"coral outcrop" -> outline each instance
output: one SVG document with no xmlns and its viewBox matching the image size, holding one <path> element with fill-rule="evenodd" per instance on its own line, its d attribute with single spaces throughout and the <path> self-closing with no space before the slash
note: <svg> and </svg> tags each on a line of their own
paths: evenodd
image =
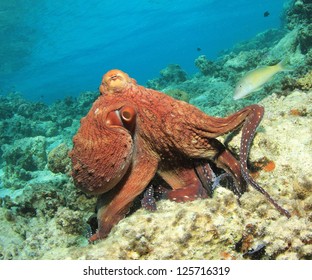
<svg viewBox="0 0 312 280">
<path fill-rule="evenodd" d="M 32 137 L 20 139 L 15 141 L 13 145 L 6 144 L 2 146 L 3 154 L 3 158 L 5 162 L 3 182 L 6 188 L 23 188 L 26 181 L 28 181 L 33 178 L 32 171 L 43 170 L 45 166 L 47 158 L 46 155 L 46 142 L 45 137 L 39 136 L 37 137 Z"/>
<path fill-rule="evenodd" d="M 214 63 L 214 62 L 207 59 L 205 55 L 200 55 L 195 61 L 195 65 L 200 71 L 203 75 L 208 76 L 213 76 L 216 71 L 221 69 Z"/>
<path fill-rule="evenodd" d="M 290 6 L 285 10 L 285 15 L 284 15 L 287 27 L 291 30 L 301 25 L 304 26 L 312 23 L 312 4 L 311 0 L 296 0 L 292 1 L 289 1 L 288 5 Z"/>
<path fill-rule="evenodd" d="M 62 143 L 56 147 L 49 152 L 47 159 L 48 165 L 48 169 L 52 171 L 54 173 L 64 173 L 69 172 L 70 168 L 70 159 L 68 155 L 69 151 L 69 150 L 68 146 L 64 143 Z"/>
<path fill-rule="evenodd" d="M 160 71 L 160 77 L 152 80 L 147 81 L 147 87 L 152 88 L 158 90 L 162 89 L 168 86 L 183 82 L 187 80 L 187 75 L 185 71 L 177 64 L 170 64 L 165 68 Z"/>
</svg>

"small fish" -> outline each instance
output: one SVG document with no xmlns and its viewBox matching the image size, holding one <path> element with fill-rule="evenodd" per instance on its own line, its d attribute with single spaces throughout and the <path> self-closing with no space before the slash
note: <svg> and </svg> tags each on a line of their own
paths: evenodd
<svg viewBox="0 0 312 280">
<path fill-rule="evenodd" d="M 270 15 L 269 11 L 265 11 L 267 12 L 264 12 L 263 16 L 266 17 L 268 17 Z"/>
<path fill-rule="evenodd" d="M 275 65 L 271 66 L 264 66 L 247 72 L 237 84 L 235 90 L 233 98 L 235 100 L 237 100 L 245 97 L 251 93 L 260 90 L 264 84 L 268 81 L 277 73 L 283 71 L 289 71 L 292 69 L 287 68 L 285 64 L 286 64 L 284 59 L 282 61 Z"/>
</svg>

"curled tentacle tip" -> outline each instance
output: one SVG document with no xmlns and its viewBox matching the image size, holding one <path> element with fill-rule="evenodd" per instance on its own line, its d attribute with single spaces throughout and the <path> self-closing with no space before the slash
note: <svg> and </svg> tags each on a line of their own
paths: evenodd
<svg viewBox="0 0 312 280">
<path fill-rule="evenodd" d="M 149 211 L 152 211 L 153 212 L 157 210 L 156 201 L 153 197 L 145 197 L 141 200 L 141 204 L 143 208 Z"/>
<path fill-rule="evenodd" d="M 96 233 L 92 235 L 88 240 L 89 243 L 91 244 L 100 239 L 98 235 L 98 233 Z"/>
<path fill-rule="evenodd" d="M 291 218 L 291 215 L 289 211 L 285 209 L 283 209 L 283 213 L 288 219 Z"/>
</svg>

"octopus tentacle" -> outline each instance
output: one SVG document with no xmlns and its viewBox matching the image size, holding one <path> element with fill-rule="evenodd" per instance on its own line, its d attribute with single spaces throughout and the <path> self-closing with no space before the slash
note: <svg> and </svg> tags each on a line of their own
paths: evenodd
<svg viewBox="0 0 312 280">
<path fill-rule="evenodd" d="M 143 208 L 147 210 L 152 211 L 152 212 L 157 210 L 156 201 L 156 199 L 154 197 L 154 189 L 153 185 L 152 185 L 148 187 L 144 193 L 144 196 L 142 200 L 141 199 L 141 204 Z"/>
<path fill-rule="evenodd" d="M 210 163 L 201 161 L 196 163 L 194 168 L 195 168 L 196 173 L 203 186 L 207 192 L 209 197 L 212 197 L 214 191 L 223 179 L 228 177 L 232 178 L 232 175 L 226 172 L 221 174 L 217 176 L 211 167 Z M 233 188 L 232 187 L 231 189 L 237 194 Z"/>
<path fill-rule="evenodd" d="M 133 165 L 130 169 L 127 177 L 115 187 L 109 200 L 110 201 L 108 205 L 104 204 L 98 211 L 98 230 L 89 240 L 90 242 L 107 237 L 113 226 L 119 222 L 128 212 L 131 205 L 134 200 L 145 188 L 155 175 L 158 164 L 157 159 L 153 157 L 141 150 L 138 157 L 134 158 Z"/>
<path fill-rule="evenodd" d="M 232 183 L 231 182 L 230 188 L 236 195 L 240 197 L 246 190 L 246 183 L 242 175 L 240 168 L 240 164 L 232 154 L 224 146 L 224 149 L 216 159 L 217 167 L 222 169 L 226 171 L 218 176 L 216 176 L 209 163 L 205 163 L 201 161 L 196 164 L 195 167 L 196 172 L 202 184 L 207 191 L 209 196 L 212 197 L 213 191 L 221 181 L 225 178 L 231 179 Z"/>
<path fill-rule="evenodd" d="M 226 171 L 232 178 L 234 182 L 234 187 L 233 185 L 232 189 L 236 195 L 241 196 L 246 190 L 246 183 L 242 175 L 239 161 L 235 158 L 232 154 L 221 142 L 216 139 L 210 139 L 210 143 L 211 147 L 213 147 L 216 152 L 216 153 L 213 158 L 214 162 L 215 162 L 217 167 L 222 169 Z"/>
<path fill-rule="evenodd" d="M 196 163 L 195 164 L 195 170 L 197 175 L 203 186 L 207 191 L 209 197 L 212 197 L 214 188 L 213 190 L 212 186 L 214 181 L 215 183 L 216 178 L 217 178 L 209 163 L 198 162 Z"/>
<path fill-rule="evenodd" d="M 263 116 L 264 112 L 263 107 L 254 105 L 252 108 L 251 113 L 245 122 L 242 130 L 242 134 L 240 150 L 240 161 L 241 171 L 244 178 L 249 184 L 266 197 L 279 212 L 289 218 L 291 216 L 289 212 L 285 209 L 280 206 L 261 186 L 256 182 L 253 179 L 249 174 L 247 166 L 247 160 L 250 147 L 252 141 L 254 137 L 256 129 L 258 126 Z"/>
<path fill-rule="evenodd" d="M 231 177 L 232 179 L 232 176 L 228 173 L 224 172 L 226 173 L 223 173 L 215 178 L 215 180 L 212 185 L 211 188 L 213 192 L 224 178 Z"/>
<path fill-rule="evenodd" d="M 229 150 L 225 149 L 217 156 L 216 160 L 217 166 L 225 170 L 232 178 L 234 182 L 234 186 L 232 188 L 233 191 L 236 195 L 241 196 L 246 190 L 246 183 L 243 176 L 241 171 L 240 164 L 236 159 L 230 152 Z"/>
<path fill-rule="evenodd" d="M 254 119 L 253 112 L 259 110 L 256 108 L 263 108 L 258 105 L 250 105 L 231 115 L 227 117 L 222 118 L 209 116 L 203 113 L 201 117 L 196 119 L 196 123 L 190 123 L 190 124 L 197 134 L 200 135 L 211 138 L 215 138 L 217 137 L 233 131 L 237 129 L 242 125 L 248 120 L 253 123 L 255 121 Z M 262 113 L 263 115 L 263 110 Z M 260 120 L 258 123 L 259 124 Z"/>
<path fill-rule="evenodd" d="M 132 156 L 134 152 L 134 142 L 132 136 L 127 129 L 124 128 L 122 123 L 119 118 L 118 114 L 118 110 L 113 109 L 108 111 L 102 110 L 98 101 L 94 103 L 93 108 L 90 112 L 91 117 L 82 118 L 79 131 L 73 140 L 74 144 L 74 148 L 69 154 L 72 161 L 72 175 L 76 186 L 85 192 L 90 194 L 99 195 L 108 191 L 116 186 L 126 173 L 132 161 Z M 107 158 L 102 156 L 98 151 L 107 151 L 107 156 L 110 156 L 110 161 L 107 165 Z M 114 149 L 110 149 L 111 143 L 114 143 Z"/>
<path fill-rule="evenodd" d="M 177 202 L 181 202 L 192 201 L 199 198 L 207 198 L 207 191 L 202 185 L 195 171 L 193 166 L 189 167 L 183 167 L 185 168 L 177 167 L 173 167 L 169 170 L 159 170 L 158 173 L 173 189 L 164 194 L 164 198 L 166 198 Z"/>
<path fill-rule="evenodd" d="M 283 215 L 284 215 L 288 218 L 292 217 L 288 210 L 285 209 L 278 204 L 269 194 L 269 193 L 264 190 L 258 183 L 254 181 L 250 175 L 248 173 L 242 172 L 243 175 L 246 181 L 258 191 L 264 195 L 267 199 L 267 200 L 271 202 L 274 207 Z"/>
</svg>

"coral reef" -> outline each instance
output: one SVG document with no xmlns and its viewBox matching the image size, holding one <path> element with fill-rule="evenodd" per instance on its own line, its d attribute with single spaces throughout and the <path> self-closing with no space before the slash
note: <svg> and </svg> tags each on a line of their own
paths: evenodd
<svg viewBox="0 0 312 280">
<path fill-rule="evenodd" d="M 98 94 L 97 92 L 85 92 L 78 99 L 66 98 L 49 106 L 39 102 L 32 103 L 25 100 L 19 95 L 15 93 L 0 97 L 1 102 L 0 119 L 0 130 L 1 134 L 0 141 L 1 148 L 0 175 L 0 218 L 1 222 L 0 249 L 0 259 L 37 259 L 42 257 L 45 251 L 65 243 L 69 246 L 76 246 L 85 240 L 81 235 L 83 223 L 85 233 L 89 227 L 86 220 L 94 213 L 95 198 L 87 197 L 76 189 L 68 176 L 60 173 L 55 174 L 50 171 L 48 167 L 55 172 L 67 173 L 67 151 L 72 142 L 72 136 L 79 125 L 79 120 L 87 111 Z M 79 114 L 79 118 L 73 118 L 74 114 Z"/>
<path fill-rule="evenodd" d="M 256 35 L 255 37 L 250 40 L 240 42 L 234 45 L 231 49 L 226 51 L 225 54 L 228 52 L 233 53 L 238 53 L 242 51 L 256 50 L 260 48 L 269 50 L 275 45 L 282 39 L 286 36 L 288 32 L 281 28 L 282 29 L 269 29 L 257 34 Z"/>
<path fill-rule="evenodd" d="M 305 54 L 311 49 L 312 45 L 312 24 L 310 24 L 306 26 L 300 28 L 298 32 L 298 40 L 301 50 L 302 53 Z"/>
<path fill-rule="evenodd" d="M 46 143 L 45 138 L 41 136 L 24 138 L 15 141 L 13 145 L 6 144 L 2 145 L 3 154 L 3 158 L 6 164 L 4 168 L 3 184 L 7 188 L 23 188 L 26 181 L 32 180 L 32 171 L 41 170 L 45 167 L 46 161 Z"/>
<path fill-rule="evenodd" d="M 213 76 L 216 71 L 221 69 L 214 63 L 214 62 L 207 59 L 205 55 L 200 55 L 195 61 L 195 65 L 200 71 L 203 75 L 208 76 Z"/>
<path fill-rule="evenodd" d="M 152 79 L 154 80 L 148 80 L 146 84 L 147 87 L 152 88 L 158 90 L 160 90 L 168 86 L 186 81 L 187 79 L 187 75 L 186 73 L 179 65 L 175 64 L 170 64 L 165 68 L 160 71 L 160 78 Z"/>
<path fill-rule="evenodd" d="M 311 0 L 295 0 L 289 2 L 289 7 L 285 10 L 284 15 L 286 23 L 287 28 L 291 30 L 301 25 L 307 25 L 312 23 L 312 5 Z"/>
<path fill-rule="evenodd" d="M 312 66 L 312 47 L 307 53 L 305 56 L 306 63 L 308 66 Z"/>
<path fill-rule="evenodd" d="M 300 89 L 304 90 L 308 90 L 312 89 L 312 70 L 310 70 L 305 76 L 297 80 L 297 84 Z"/>
<path fill-rule="evenodd" d="M 63 231 L 68 234 L 70 234 L 81 235 L 86 234 L 86 224 L 83 218 L 83 213 L 80 211 L 74 211 L 67 208 L 59 208 L 55 216 L 55 220 L 58 227 Z"/>
<path fill-rule="evenodd" d="M 240 72 L 243 70 L 256 68 L 261 63 L 263 59 L 264 51 L 262 50 L 249 50 L 247 51 L 242 51 L 233 57 L 229 57 L 226 62 L 225 61 L 224 67 L 233 69 Z"/>
<path fill-rule="evenodd" d="M 64 143 L 62 143 L 56 147 L 49 152 L 47 159 L 48 165 L 48 169 L 52 171 L 54 173 L 65 173 L 69 171 L 70 169 L 70 159 L 68 155 L 69 150 L 68 146 Z"/>
<path fill-rule="evenodd" d="M 0 246 L 2 254 L 1 259 L 40 259 L 44 255 L 44 251 L 71 246 L 79 246 L 87 243 L 85 236 L 89 232 L 88 218 L 92 215 L 95 201 L 94 198 L 88 198 L 77 190 L 69 181 L 67 176 L 61 175 L 50 176 L 47 173 L 47 178 L 43 178 L 39 181 L 27 184 L 22 191 L 14 196 L 11 194 L 4 197 L 0 209 L 0 217 L 1 221 L 0 226 L 1 231 Z"/>
</svg>

